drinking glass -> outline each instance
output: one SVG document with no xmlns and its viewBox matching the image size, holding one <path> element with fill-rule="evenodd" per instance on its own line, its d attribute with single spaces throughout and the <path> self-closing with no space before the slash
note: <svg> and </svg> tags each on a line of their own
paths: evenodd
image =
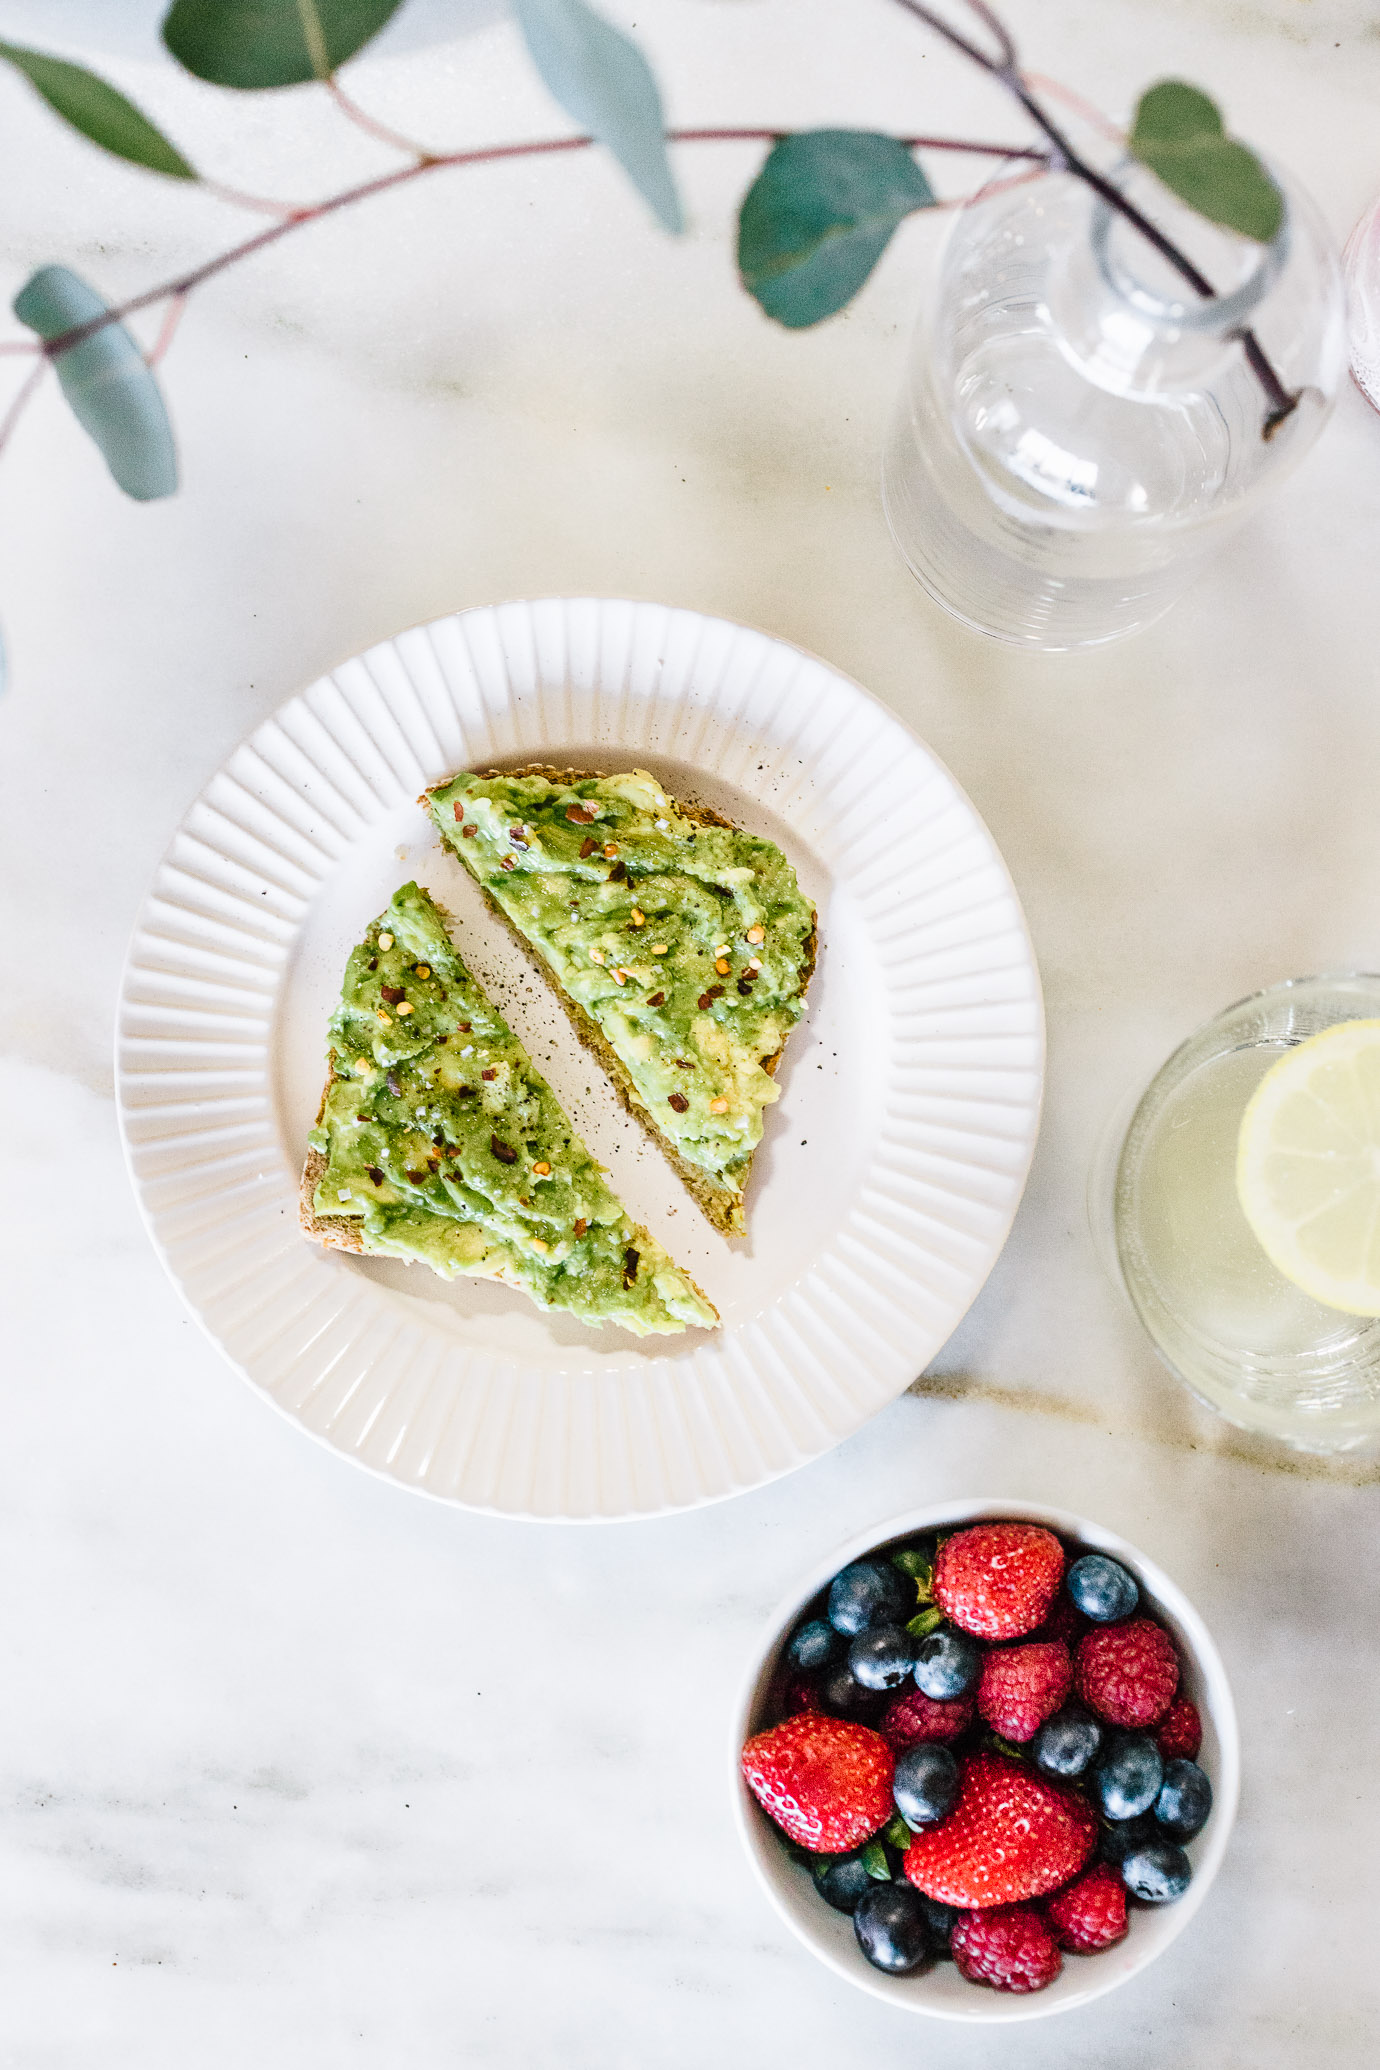
<svg viewBox="0 0 1380 2070">
<path fill-rule="evenodd" d="M 1245 1219 L 1236 1192 L 1237 1141 L 1243 1113 L 1263 1075 L 1287 1049 L 1342 1021 L 1380 1018 L 1380 975 L 1340 974 L 1281 982 L 1226 1009 L 1173 1053 L 1140 1097 L 1124 1130 L 1115 1123 L 1094 1173 L 1090 1203 L 1101 1248 L 1165 1363 L 1194 1393 L 1233 1422 L 1303 1450 L 1344 1451 L 1380 1439 L 1380 1320 L 1320 1305 L 1273 1266 Z"/>
</svg>

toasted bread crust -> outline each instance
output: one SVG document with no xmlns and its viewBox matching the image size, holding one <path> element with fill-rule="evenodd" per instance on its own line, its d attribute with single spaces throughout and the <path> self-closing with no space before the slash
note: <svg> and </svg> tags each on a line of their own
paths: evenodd
<svg viewBox="0 0 1380 2070">
<path fill-rule="evenodd" d="M 581 1044 L 593 1054 L 612 1081 L 624 1107 L 644 1129 L 713 1226 L 726 1237 L 745 1234 L 744 1192 L 715 1182 L 709 1175 L 683 1158 L 646 1107 L 628 1071 L 593 1018 L 561 987 L 547 964 L 482 885 L 478 885 L 488 906 L 547 984 L 570 1021 Z M 553 783 L 568 784 L 601 778 L 607 771 L 562 769 L 535 763 L 512 768 L 472 771 L 482 779 L 518 776 L 539 776 Z M 706 805 L 677 799 L 677 809 L 693 822 L 739 831 L 733 822 Z M 818 926 L 809 935 L 799 993 L 803 1001 L 817 962 Z M 762 1062 L 762 1069 L 774 1077 L 784 1051 L 784 1044 Z M 418 802 L 426 805 L 433 791 L 444 787 L 449 778 L 425 791 Z"/>
<path fill-rule="evenodd" d="M 321 1216 L 315 1208 L 315 1191 L 328 1163 L 325 1155 L 309 1147 L 299 1184 L 298 1217 L 301 1228 L 308 1237 L 324 1245 L 362 1254 L 364 1248 L 359 1217 Z M 333 1066 L 328 1071 L 315 1123 L 320 1122 L 329 1092 L 337 1076 Z"/>
</svg>

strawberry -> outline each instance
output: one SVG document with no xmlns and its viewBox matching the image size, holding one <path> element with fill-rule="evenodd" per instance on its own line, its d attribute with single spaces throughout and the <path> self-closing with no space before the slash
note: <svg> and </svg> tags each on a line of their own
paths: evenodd
<svg viewBox="0 0 1380 2070">
<path fill-rule="evenodd" d="M 1176 1697 L 1156 1729 L 1155 1738 L 1165 1761 L 1175 1758 L 1196 1759 L 1202 1740 L 1201 1720 L 1196 1707 L 1189 1699 L 1181 1695 Z"/>
<path fill-rule="evenodd" d="M 1043 1527 L 1017 1523 L 995 1523 L 974 1526 L 946 1539 L 937 1552 L 932 1587 L 934 1597 L 955 1625 L 976 1637 L 1005 1641 L 1034 1632 L 1051 1611 L 1064 1571 L 1065 1555 L 1058 1539 Z"/>
<path fill-rule="evenodd" d="M 1084 1866 L 1097 1840 L 1097 1819 L 1087 1801 L 1039 1776 L 1022 1763 L 1001 1755 L 979 1753 L 962 1762 L 958 1800 L 947 1818 L 933 1829 L 917 1834 L 906 1852 L 903 1869 L 910 1882 L 925 1895 L 967 1909 L 983 1909 L 1039 1896 L 1069 1881 Z"/>
<path fill-rule="evenodd" d="M 1075 1659 L 1075 1681 L 1080 1698 L 1099 1716 L 1116 1725 L 1138 1728 L 1156 1724 L 1168 1711 L 1178 1686 L 1179 1664 L 1173 1641 L 1160 1626 L 1145 1618 L 1135 1618 L 1091 1631 L 1079 1643 Z"/>
<path fill-rule="evenodd" d="M 972 1722 L 976 1700 L 971 1692 L 955 1698 L 940 1700 L 930 1698 L 915 1687 L 895 1697 L 882 1716 L 878 1729 L 897 1753 L 920 1742 L 951 1743 L 959 1738 Z"/>
<path fill-rule="evenodd" d="M 1049 1898 L 1044 1910 L 1061 1947 L 1086 1954 L 1110 1946 L 1127 1933 L 1127 1892 L 1118 1870 L 1105 1862 L 1099 1862 L 1072 1884 Z"/>
<path fill-rule="evenodd" d="M 893 1751 L 878 1733 L 856 1723 L 805 1710 L 749 1740 L 740 1759 L 744 1776 L 759 1804 L 792 1840 L 818 1854 L 848 1853 L 892 1817 Z"/>
<path fill-rule="evenodd" d="M 1072 1667 L 1067 1646 L 1060 1642 L 1039 1642 L 989 1650 L 984 1659 L 977 1694 L 977 1709 L 982 1718 L 1006 1739 L 1019 1743 L 1032 1739 L 1042 1723 L 1062 1706 L 1072 1686 Z"/>
<path fill-rule="evenodd" d="M 1024 1993 L 1043 1989 L 1059 1975 L 1063 1962 L 1052 1934 L 1036 1907 L 1015 1904 L 959 1914 L 950 1936 L 951 1951 L 959 1971 L 971 1981 L 1005 1991 Z"/>
</svg>

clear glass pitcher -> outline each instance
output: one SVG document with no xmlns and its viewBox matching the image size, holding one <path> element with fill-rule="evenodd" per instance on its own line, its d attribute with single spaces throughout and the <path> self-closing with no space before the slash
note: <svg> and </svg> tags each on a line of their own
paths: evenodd
<svg viewBox="0 0 1380 2070">
<path fill-rule="evenodd" d="M 1331 410 L 1346 361 L 1342 287 L 1337 255 L 1310 201 L 1281 180 L 1286 205 L 1281 230 L 1268 248 L 1216 227 L 1183 206 L 1145 169 L 1128 164 L 1116 176 L 1125 192 L 1218 288 L 1216 299 L 1200 300 L 1135 227 L 1069 174 L 1017 180 L 1009 167 L 955 218 L 936 291 L 918 329 L 882 475 L 888 524 L 913 573 L 943 606 L 970 626 L 1007 641 L 1050 651 L 1101 644 L 1149 624 L 1167 609 L 1267 484 L 1279 480 L 1314 442 Z M 1298 406 L 1266 436 L 1271 406 L 1241 341 L 1248 329 Z"/>
</svg>

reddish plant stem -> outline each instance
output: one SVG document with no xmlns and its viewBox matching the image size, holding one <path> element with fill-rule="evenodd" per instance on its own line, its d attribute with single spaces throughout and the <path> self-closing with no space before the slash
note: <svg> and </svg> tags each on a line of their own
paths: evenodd
<svg viewBox="0 0 1380 2070">
<path fill-rule="evenodd" d="M 75 347 L 110 324 L 170 297 L 185 297 L 204 282 L 271 245 L 298 228 L 437 170 L 574 151 L 590 147 L 597 140 L 587 135 L 497 146 L 427 157 L 293 212 L 275 224 L 180 276 L 133 297 L 93 319 L 47 340 L 41 348 L 50 359 Z M 900 139 L 910 149 L 944 150 L 990 157 L 1024 159 L 1044 166 L 1049 156 L 1040 148 L 927 136 Z M 777 142 L 784 133 L 776 128 L 682 129 L 666 133 L 671 142 Z"/>
</svg>

